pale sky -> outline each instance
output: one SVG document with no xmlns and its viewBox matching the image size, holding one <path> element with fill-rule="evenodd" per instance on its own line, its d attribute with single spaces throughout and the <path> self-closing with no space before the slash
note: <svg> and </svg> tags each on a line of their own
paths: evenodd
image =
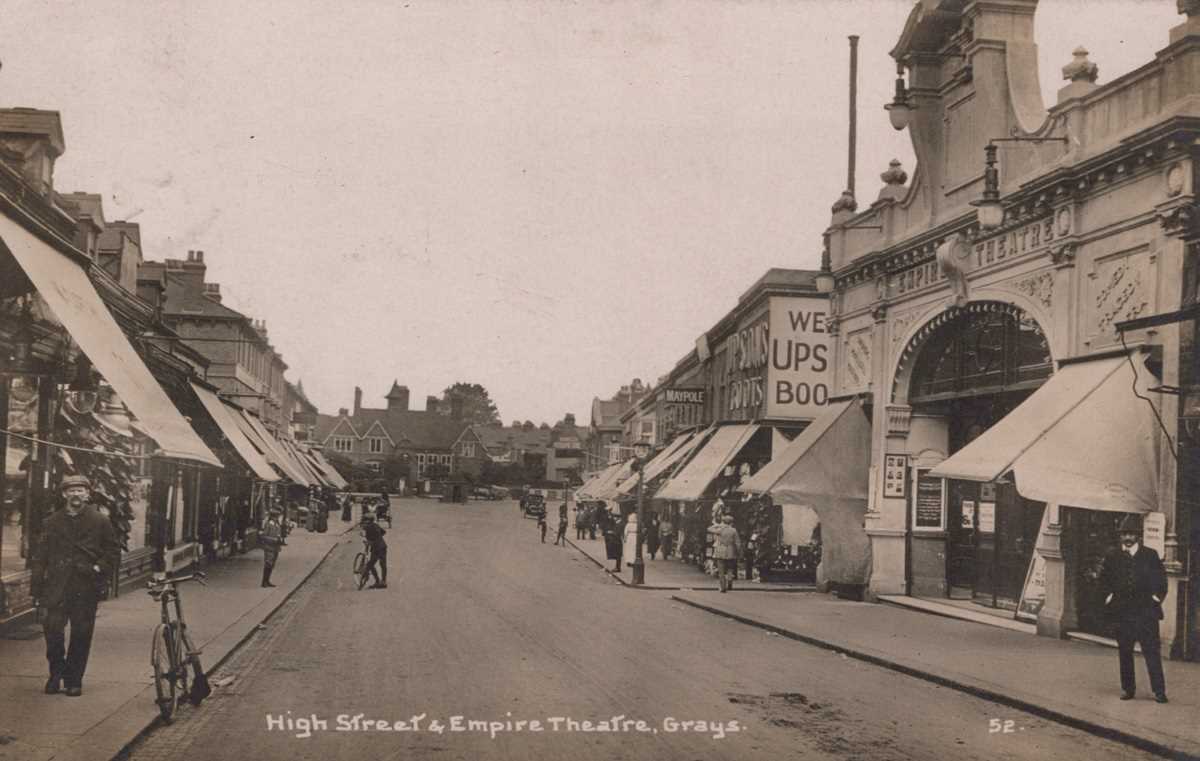
<svg viewBox="0 0 1200 761">
<path fill-rule="evenodd" d="M 905 1 L 585 2 L 368 2 L 349 0 L 130 2 L 8 0 L 0 46 L 0 105 L 59 110 L 68 149 L 55 168 L 58 190 L 102 193 L 107 218 L 141 222 L 146 255 L 159 260 L 201 248 L 228 305 L 267 322 L 272 340 L 323 413 L 350 406 L 358 384 L 369 406 L 379 406 L 394 377 L 411 389 L 414 408 L 458 380 L 487 386 L 503 418 L 553 422 L 569 411 L 586 423 L 593 396 L 607 397 L 634 376 L 655 383 L 768 267 L 816 268 L 830 209 L 846 182 L 848 34 L 860 34 L 858 189 L 860 206 L 873 202 L 890 158 L 915 168 L 908 132 L 893 132 L 882 107 L 891 97 L 895 68 L 888 55 L 913 4 Z M 1172 0 L 1042 0 L 1037 19 L 1043 100 L 1052 104 L 1073 48 L 1084 44 L 1099 67 L 1101 84 L 1151 60 L 1180 18 Z"/>
</svg>

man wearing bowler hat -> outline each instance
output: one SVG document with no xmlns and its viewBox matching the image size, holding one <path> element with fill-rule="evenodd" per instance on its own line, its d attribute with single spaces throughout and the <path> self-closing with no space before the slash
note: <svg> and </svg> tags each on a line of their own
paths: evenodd
<svg viewBox="0 0 1200 761">
<path fill-rule="evenodd" d="M 1167 703 L 1160 648 L 1159 621 L 1163 619 L 1162 604 L 1168 589 L 1164 566 L 1157 553 L 1141 544 L 1142 533 L 1137 518 L 1131 515 L 1123 520 L 1119 528 L 1121 548 L 1112 552 L 1105 560 L 1100 580 L 1107 610 L 1116 621 L 1122 701 L 1134 698 L 1136 688 L 1133 653 L 1134 643 L 1140 644 L 1149 676 L 1151 689 L 1158 703 Z"/>
<path fill-rule="evenodd" d="M 67 696 L 76 697 L 82 695 L 82 680 L 87 664 L 102 585 L 112 572 L 111 559 L 119 556 L 117 542 L 111 523 L 90 502 L 90 482 L 83 476 L 74 475 L 63 478 L 60 488 L 66 505 L 46 518 L 33 568 L 32 591 L 43 614 L 43 627 L 49 671 L 45 692 L 50 695 L 64 691 Z M 65 629 L 70 623 L 70 645 L 65 644 Z"/>
</svg>

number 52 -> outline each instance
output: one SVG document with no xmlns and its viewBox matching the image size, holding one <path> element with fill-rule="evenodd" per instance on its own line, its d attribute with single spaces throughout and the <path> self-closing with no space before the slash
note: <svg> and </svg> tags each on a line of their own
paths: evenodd
<svg viewBox="0 0 1200 761">
<path fill-rule="evenodd" d="M 988 723 L 988 729 L 989 733 L 1015 733 L 1015 720 L 1002 720 L 995 718 L 991 718 Z"/>
</svg>

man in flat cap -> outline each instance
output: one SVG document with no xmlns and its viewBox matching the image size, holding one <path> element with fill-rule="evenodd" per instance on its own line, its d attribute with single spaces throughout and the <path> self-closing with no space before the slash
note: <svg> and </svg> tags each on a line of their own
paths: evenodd
<svg viewBox="0 0 1200 761">
<path fill-rule="evenodd" d="M 46 518 L 34 562 L 32 581 L 33 594 L 43 615 L 43 627 L 49 671 L 45 692 L 50 695 L 64 691 L 67 696 L 76 697 L 82 695 L 82 681 L 88 660 L 102 584 L 111 576 L 113 558 L 120 557 L 116 537 L 110 521 L 90 503 L 90 482 L 84 476 L 72 475 L 64 478 L 59 486 L 66 505 Z M 70 624 L 69 646 L 65 642 L 65 629 Z"/>
</svg>

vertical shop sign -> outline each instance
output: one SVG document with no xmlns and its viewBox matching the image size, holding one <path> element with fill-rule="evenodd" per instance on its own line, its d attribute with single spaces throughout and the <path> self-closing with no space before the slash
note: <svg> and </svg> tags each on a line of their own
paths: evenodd
<svg viewBox="0 0 1200 761">
<path fill-rule="evenodd" d="M 963 500 L 961 508 L 961 528 L 966 529 L 973 529 L 975 525 L 975 517 L 976 503 L 971 500 Z"/>
<path fill-rule="evenodd" d="M 915 530 L 936 531 L 945 530 L 945 479 L 929 476 L 930 468 L 921 468 L 916 470 L 915 486 L 912 503 L 913 517 L 912 524 Z"/>
<path fill-rule="evenodd" d="M 813 418 L 828 405 L 831 379 L 829 336 L 827 326 L 828 300 L 823 297 L 770 297 L 769 333 L 770 359 L 767 375 L 767 394 L 766 416 L 776 418 Z"/>
</svg>

